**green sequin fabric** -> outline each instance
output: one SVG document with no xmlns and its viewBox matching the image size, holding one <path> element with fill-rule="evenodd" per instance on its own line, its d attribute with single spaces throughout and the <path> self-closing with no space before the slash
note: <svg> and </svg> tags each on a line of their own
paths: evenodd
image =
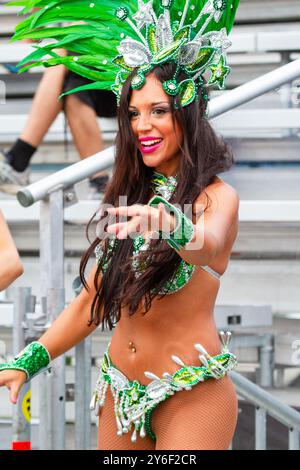
<svg viewBox="0 0 300 470">
<path fill-rule="evenodd" d="M 176 272 L 165 284 L 159 291 L 154 290 L 158 295 L 171 294 L 176 292 L 185 286 L 191 278 L 195 270 L 196 266 L 190 264 L 183 260 L 181 260 Z M 168 177 L 158 172 L 154 172 L 151 182 L 151 188 L 154 194 L 161 196 L 168 201 L 171 197 L 175 190 L 177 185 L 177 175 Z M 138 278 L 143 272 L 145 268 L 140 261 L 140 252 L 146 251 L 149 245 L 149 241 L 146 242 L 145 238 L 143 236 L 139 236 L 133 239 L 132 268 L 136 278 Z M 115 237 L 109 238 L 108 253 L 108 259 L 109 259 L 115 245 L 119 240 Z M 100 242 L 95 251 L 96 259 L 99 263 L 103 256 L 103 249 Z M 107 269 L 109 262 L 104 262 L 102 269 L 103 274 Z"/>
<path fill-rule="evenodd" d="M 33 377 L 41 372 L 50 368 L 49 364 L 51 360 L 50 356 L 47 350 L 41 343 L 37 342 L 32 342 L 23 349 L 12 361 L 8 363 L 0 364 L 0 371 L 12 369 L 13 370 L 19 370 L 25 372 L 27 378 L 26 382 L 32 379 Z"/>
<path fill-rule="evenodd" d="M 223 337 L 223 346 L 221 354 L 214 356 L 210 356 L 200 343 L 193 346 L 202 353 L 199 357 L 203 365 L 197 366 L 189 366 L 176 356 L 172 356 L 172 360 L 182 367 L 172 375 L 165 372 L 161 378 L 150 372 L 144 372 L 145 376 L 152 379 L 148 385 L 143 385 L 138 380 L 131 381 L 113 364 L 109 355 L 109 344 L 103 358 L 99 378 L 96 384 L 90 407 L 98 417 L 100 409 L 104 404 L 107 389 L 110 385 L 115 404 L 115 414 L 118 431 L 118 435 L 129 432 L 133 425 L 134 429 L 131 439 L 135 443 L 138 431 L 141 437 L 149 436 L 153 440 L 157 439 L 151 428 L 151 415 L 156 406 L 178 391 L 189 390 L 195 385 L 211 378 L 218 379 L 224 377 L 226 373 L 236 367 L 238 358 L 227 349 L 231 333 L 219 332 Z"/>
</svg>

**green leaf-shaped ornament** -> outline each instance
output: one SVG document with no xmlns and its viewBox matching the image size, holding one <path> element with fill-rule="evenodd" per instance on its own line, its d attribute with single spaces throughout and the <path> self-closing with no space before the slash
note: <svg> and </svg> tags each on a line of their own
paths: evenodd
<svg viewBox="0 0 300 470">
<path fill-rule="evenodd" d="M 147 41 L 149 45 L 150 50 L 152 54 L 156 54 L 158 50 L 157 41 L 156 42 L 155 31 L 155 27 L 152 23 L 151 25 L 149 25 L 147 33 Z"/>
<path fill-rule="evenodd" d="M 188 386 L 189 385 L 193 385 L 199 382 L 199 378 L 204 374 L 204 371 L 199 367 L 192 367 L 188 369 L 186 368 L 181 369 L 175 373 L 173 377 L 173 381 L 175 384 Z"/>
<path fill-rule="evenodd" d="M 102 370 L 105 374 L 106 373 L 109 366 L 109 364 L 106 354 L 105 354 L 102 361 Z"/>
<path fill-rule="evenodd" d="M 211 63 L 214 57 L 216 50 L 216 48 L 210 47 L 201 47 L 199 51 L 198 55 L 196 59 L 192 64 L 185 66 L 186 71 L 190 73 L 193 73 L 206 66 L 210 63 Z"/>
<path fill-rule="evenodd" d="M 190 40 L 190 34 L 191 30 L 190 26 L 185 26 L 182 28 L 179 29 L 174 36 L 174 41 L 179 40 L 183 40 L 181 39 L 185 38 L 189 40 Z"/>
<path fill-rule="evenodd" d="M 135 69 L 132 67 L 127 65 L 125 61 L 123 56 L 120 55 L 116 57 L 111 61 L 123 69 L 129 72 L 133 71 Z"/>
<path fill-rule="evenodd" d="M 172 44 L 161 49 L 158 53 L 154 55 L 152 62 L 152 64 L 159 64 L 165 61 L 165 60 L 169 60 L 173 58 L 176 54 L 184 41 L 182 39 L 180 40 L 174 41 Z"/>
<path fill-rule="evenodd" d="M 179 84 L 179 94 L 178 92 L 180 104 L 183 107 L 187 105 L 193 101 L 196 95 L 196 91 L 195 82 L 191 79 L 186 79 Z"/>
</svg>

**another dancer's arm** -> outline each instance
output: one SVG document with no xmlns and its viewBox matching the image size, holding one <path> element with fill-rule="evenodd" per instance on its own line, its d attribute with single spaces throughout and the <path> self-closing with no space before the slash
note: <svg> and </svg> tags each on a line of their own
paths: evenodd
<svg viewBox="0 0 300 470">
<path fill-rule="evenodd" d="M 4 217 L 0 209 L 0 291 L 5 289 L 17 278 L 23 274 L 23 267 L 17 250 Z"/>
</svg>

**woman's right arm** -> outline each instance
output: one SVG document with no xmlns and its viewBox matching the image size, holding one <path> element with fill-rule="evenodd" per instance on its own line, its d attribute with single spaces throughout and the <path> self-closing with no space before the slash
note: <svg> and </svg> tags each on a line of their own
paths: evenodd
<svg viewBox="0 0 300 470">
<path fill-rule="evenodd" d="M 69 350 L 93 332 L 98 327 L 94 324 L 88 326 L 87 324 L 90 318 L 91 305 L 95 295 L 94 281 L 97 265 L 95 264 L 88 277 L 87 283 L 90 288 L 88 292 L 84 287 L 80 294 L 76 297 L 74 301 L 68 305 L 56 319 L 48 330 L 38 339 L 38 343 L 42 344 L 47 350 L 52 360 Z M 27 379 L 25 372 L 13 369 L 0 371 L 0 386 L 6 386 L 10 391 L 10 398 L 14 405 L 17 401 L 18 394 L 21 387 Z"/>
</svg>

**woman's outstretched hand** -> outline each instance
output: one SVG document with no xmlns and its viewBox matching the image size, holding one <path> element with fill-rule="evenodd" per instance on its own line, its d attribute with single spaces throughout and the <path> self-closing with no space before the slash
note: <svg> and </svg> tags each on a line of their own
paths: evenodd
<svg viewBox="0 0 300 470">
<path fill-rule="evenodd" d="M 0 387 L 2 386 L 6 386 L 10 391 L 10 399 L 13 404 L 16 404 L 18 399 L 19 392 L 22 386 L 26 381 L 26 373 L 19 370 L 15 370 L 11 369 L 12 370 L 6 370 L 0 371 Z"/>
<path fill-rule="evenodd" d="M 175 227 L 175 217 L 167 212 L 163 203 L 159 203 L 157 208 L 146 205 L 135 204 L 130 206 L 121 206 L 113 208 L 107 208 L 108 215 L 124 217 L 131 217 L 130 221 L 114 223 L 107 226 L 106 231 L 110 234 L 115 234 L 118 239 L 124 239 L 131 233 L 140 233 L 141 235 L 150 232 L 157 231 L 172 232 Z"/>
</svg>

